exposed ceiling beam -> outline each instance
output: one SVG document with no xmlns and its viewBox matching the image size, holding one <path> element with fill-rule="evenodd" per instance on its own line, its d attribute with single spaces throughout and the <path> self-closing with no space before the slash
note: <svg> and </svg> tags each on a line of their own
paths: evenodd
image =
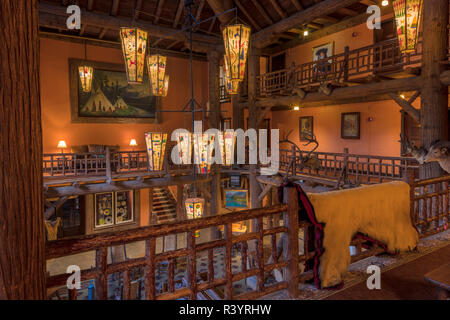
<svg viewBox="0 0 450 320">
<path fill-rule="evenodd" d="M 357 16 L 359 13 L 356 11 L 346 8 L 342 8 L 336 11 L 340 14 L 341 14 L 349 16 Z"/>
<path fill-rule="evenodd" d="M 217 19 L 215 16 L 211 22 L 211 23 L 208 29 L 208 32 L 212 32 L 213 29 Z"/>
<path fill-rule="evenodd" d="M 102 30 L 99 36 L 99 39 L 103 39 L 105 35 L 108 30 L 109 29 L 106 28 L 102 29 Z"/>
<path fill-rule="evenodd" d="M 265 10 L 261 5 L 258 0 L 251 0 L 253 4 L 264 18 L 270 26 L 271 25 L 275 22 L 270 18 L 270 17 Z"/>
<path fill-rule="evenodd" d="M 261 30 L 261 28 L 255 20 L 254 20 L 252 16 L 241 3 L 239 0 L 234 0 L 234 1 L 238 7 L 241 12 L 246 16 L 250 23 L 254 26 L 257 31 Z"/>
<path fill-rule="evenodd" d="M 177 44 L 181 42 L 176 40 L 168 46 L 167 46 L 166 50 L 167 48 L 168 50 L 175 46 Z"/>
<path fill-rule="evenodd" d="M 87 9 L 88 11 L 92 11 L 93 10 L 94 0 L 88 0 Z"/>
<path fill-rule="evenodd" d="M 215 15 L 223 13 L 223 12 L 233 8 L 234 7 L 233 2 L 232 0 L 207 0 L 208 3 Z M 218 18 L 222 26 L 223 25 L 227 25 L 229 22 L 233 20 L 235 16 L 234 12 L 229 12 L 231 13 L 224 14 L 219 16 Z"/>
<path fill-rule="evenodd" d="M 181 15 L 183 11 L 183 6 L 184 0 L 179 0 L 179 2 L 176 14 L 174 21 L 172 25 L 173 28 L 176 28 L 178 26 Z"/>
<path fill-rule="evenodd" d="M 200 21 L 201 15 L 202 12 L 205 4 L 205 0 L 201 0 L 201 1 L 198 8 L 195 19 L 198 21 Z"/>
<path fill-rule="evenodd" d="M 374 1 L 370 0 L 360 0 L 359 2 L 368 6 L 374 5 L 378 4 Z"/>
<path fill-rule="evenodd" d="M 116 16 L 118 12 L 120 0 L 113 0 L 111 8 L 111 14 L 112 16 Z"/>
<path fill-rule="evenodd" d="M 283 44 L 279 47 L 274 48 L 270 49 L 265 49 L 265 54 L 274 54 L 305 43 L 316 40 L 323 37 L 330 35 L 343 30 L 365 23 L 367 20 L 368 14 L 364 13 L 357 16 L 345 19 L 338 23 L 333 25 L 322 28 L 316 31 L 311 33 L 308 37 L 296 39 Z M 387 7 L 381 7 L 381 14 L 382 16 L 392 11 Z M 294 28 L 290 30 L 299 30 L 298 28 Z"/>
<path fill-rule="evenodd" d="M 295 7 L 297 11 L 303 10 L 304 8 L 300 2 L 298 1 L 300 0 L 291 0 L 291 1 Z"/>
<path fill-rule="evenodd" d="M 325 15 L 330 14 L 341 8 L 347 7 L 360 1 L 358 0 L 326 0 L 302 11 L 296 13 L 291 16 L 276 23 L 271 26 L 256 33 L 252 36 L 252 44 L 259 48 L 264 48 L 269 43 L 279 34 L 280 34 L 298 26 L 306 24 L 316 19 Z"/>
<path fill-rule="evenodd" d="M 140 15 L 140 11 L 142 8 L 142 1 L 144 0 L 136 0 L 135 10 L 134 19 L 134 20 L 138 20 Z"/>
<path fill-rule="evenodd" d="M 109 16 L 102 14 L 95 13 L 82 9 L 81 12 L 83 18 L 83 22 L 89 25 L 101 28 L 107 28 L 111 30 L 119 30 L 121 26 L 131 25 L 134 22 L 130 19 L 126 18 Z M 157 38 L 167 38 L 167 39 L 184 41 L 186 37 L 185 33 L 179 32 L 174 29 L 156 25 L 147 22 L 139 21 L 135 21 L 134 26 L 144 29 Z M 55 28 L 59 28 L 66 29 L 65 23 L 61 24 L 60 20 L 56 19 L 51 20 L 51 15 L 67 18 L 66 8 L 60 6 L 43 3 L 39 3 L 39 12 L 50 14 L 50 17 L 46 16 L 47 21 L 44 21 L 49 24 L 53 24 Z M 217 44 L 221 43 L 220 38 L 198 33 L 193 33 L 193 40 L 208 43 Z"/>
<path fill-rule="evenodd" d="M 164 0 L 159 0 L 158 3 L 157 8 L 155 13 L 156 17 L 154 19 L 154 24 L 157 24 L 159 20 L 162 10 L 162 8 L 164 4 Z"/>
<path fill-rule="evenodd" d="M 278 4 L 276 0 L 270 0 L 270 2 L 274 8 L 280 16 L 283 19 L 287 17 L 287 15 Z"/>
</svg>

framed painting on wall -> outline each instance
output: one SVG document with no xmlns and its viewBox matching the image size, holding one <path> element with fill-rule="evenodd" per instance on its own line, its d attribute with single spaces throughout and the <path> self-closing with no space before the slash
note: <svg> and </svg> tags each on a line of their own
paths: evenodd
<svg viewBox="0 0 450 320">
<path fill-rule="evenodd" d="M 332 61 L 331 59 L 327 60 L 322 60 L 334 55 L 334 41 L 327 43 L 313 48 L 313 61 L 319 61 L 318 63 L 314 65 L 314 72 L 318 74 L 321 74 L 331 72 Z"/>
<path fill-rule="evenodd" d="M 133 191 L 121 191 L 115 193 L 115 218 L 116 224 L 131 222 L 133 221 L 133 207 L 134 209 L 133 200 Z"/>
<path fill-rule="evenodd" d="M 300 117 L 299 120 L 299 137 L 300 141 L 307 141 L 307 135 L 311 136 L 314 132 L 313 125 L 313 117 L 311 116 L 308 116 L 304 117 Z"/>
<path fill-rule="evenodd" d="M 95 194 L 94 200 L 95 208 L 95 228 L 105 227 L 114 225 L 114 216 L 113 195 L 112 191 L 105 193 Z"/>
<path fill-rule="evenodd" d="M 128 84 L 124 65 L 90 61 L 87 62 L 79 59 L 69 59 L 70 94 L 71 106 L 71 119 L 72 123 L 160 123 L 160 112 L 161 98 L 152 95 L 148 76 L 145 74 L 143 84 L 131 85 Z M 94 68 L 94 72 L 92 86 L 92 90 L 86 93 L 81 90 L 80 78 L 78 72 L 78 65 L 87 64 Z"/>
<path fill-rule="evenodd" d="M 244 208 L 248 208 L 248 190 L 244 190 L 228 189 L 229 190 L 224 190 L 225 192 L 225 207 L 228 208 L 233 208 L 237 209 Z"/>
<path fill-rule="evenodd" d="M 350 113 L 342 113 L 341 116 L 341 138 L 344 139 L 360 139 L 360 113 L 358 112 L 354 112 Z"/>
</svg>

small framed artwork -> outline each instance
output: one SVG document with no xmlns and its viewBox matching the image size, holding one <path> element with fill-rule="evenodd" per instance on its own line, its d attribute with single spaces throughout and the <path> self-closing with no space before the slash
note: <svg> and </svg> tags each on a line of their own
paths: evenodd
<svg viewBox="0 0 450 320">
<path fill-rule="evenodd" d="M 354 112 L 350 113 L 342 113 L 341 116 L 341 138 L 344 139 L 360 139 L 360 113 L 358 112 Z"/>
<path fill-rule="evenodd" d="M 315 72 L 320 73 L 326 73 L 331 71 L 332 60 L 331 59 L 327 60 L 323 60 L 334 55 L 334 41 L 327 43 L 313 48 L 313 61 L 320 61 L 314 66 Z"/>
<path fill-rule="evenodd" d="M 299 120 L 299 135 L 300 141 L 307 141 L 307 136 L 311 136 L 314 132 L 313 127 L 313 117 L 311 116 L 308 116 L 304 117 L 300 117 Z"/>
<path fill-rule="evenodd" d="M 225 192 L 225 207 L 228 208 L 240 209 L 243 208 L 248 208 L 248 190 L 244 190 L 228 189 L 229 190 L 224 190 Z"/>
<path fill-rule="evenodd" d="M 115 218 L 116 224 L 131 222 L 133 221 L 133 191 L 121 191 L 115 193 Z"/>
<path fill-rule="evenodd" d="M 94 199 L 95 207 L 95 227 L 97 228 L 110 226 L 114 225 L 114 215 L 113 198 L 113 194 L 114 193 L 110 192 L 105 193 L 95 194 L 95 201 Z"/>
</svg>

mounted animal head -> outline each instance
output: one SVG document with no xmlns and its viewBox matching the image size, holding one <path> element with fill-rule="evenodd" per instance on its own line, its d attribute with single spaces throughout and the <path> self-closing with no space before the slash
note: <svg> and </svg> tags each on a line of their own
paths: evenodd
<svg viewBox="0 0 450 320">
<path fill-rule="evenodd" d="M 450 142 L 448 141 L 444 141 L 440 142 L 433 143 L 428 152 L 425 156 L 425 162 L 441 161 L 442 160 L 449 158 L 450 154 Z"/>
<path fill-rule="evenodd" d="M 419 148 L 416 146 L 414 141 L 410 141 L 405 135 L 401 134 L 401 138 L 400 142 L 405 146 L 406 153 L 409 154 L 417 160 L 420 164 L 424 164 L 424 158 L 427 152 L 424 148 Z"/>
</svg>

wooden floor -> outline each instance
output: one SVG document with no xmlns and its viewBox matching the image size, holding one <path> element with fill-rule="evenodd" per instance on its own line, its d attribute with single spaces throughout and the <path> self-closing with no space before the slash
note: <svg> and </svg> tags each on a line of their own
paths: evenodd
<svg viewBox="0 0 450 320">
<path fill-rule="evenodd" d="M 424 280 L 424 275 L 433 270 L 450 261 L 450 245 L 447 246 L 423 256 L 413 261 L 382 273 L 381 276 L 381 290 L 369 290 L 366 285 L 365 281 L 328 297 L 326 300 L 432 300 L 436 299 L 436 294 L 435 287 Z"/>
</svg>

